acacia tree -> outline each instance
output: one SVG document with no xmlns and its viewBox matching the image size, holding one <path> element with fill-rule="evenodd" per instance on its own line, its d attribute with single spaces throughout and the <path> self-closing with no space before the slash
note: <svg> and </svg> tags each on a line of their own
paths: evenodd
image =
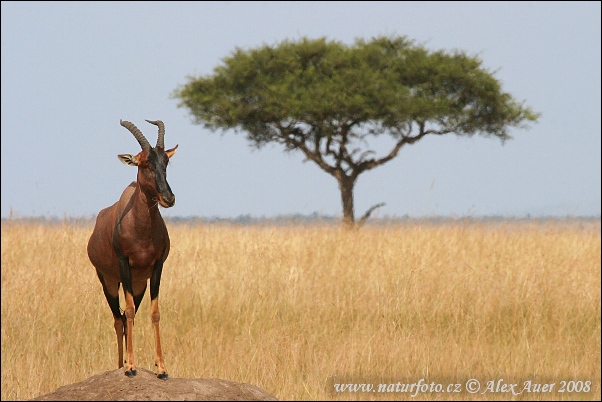
<svg viewBox="0 0 602 402">
<path fill-rule="evenodd" d="M 431 51 L 404 37 L 383 37 L 367 40 L 357 39 L 353 45 L 322 39 L 286 40 L 276 45 L 247 50 L 237 48 L 209 76 L 188 77 L 188 82 L 175 90 L 171 97 L 181 100 L 178 106 L 187 108 L 197 124 L 202 124 L 213 131 L 219 129 L 245 133 L 252 146 L 259 148 L 268 143 L 281 143 L 286 151 L 299 151 L 337 180 L 341 195 L 344 224 L 351 226 L 355 225 L 353 190 L 360 174 L 386 163 L 396 157 L 403 146 L 415 143 L 427 135 L 443 135 L 452 133 L 461 136 L 480 135 L 499 138 L 502 142 L 510 138 L 508 127 L 525 127 L 526 123 L 537 120 L 539 115 L 501 90 L 501 83 L 481 65 L 482 61 L 461 51 Z M 391 138 L 391 149 L 380 156 L 368 147 L 367 137 L 387 135 Z M 374 206 L 360 219 L 361 224 L 368 217 Z"/>
</svg>

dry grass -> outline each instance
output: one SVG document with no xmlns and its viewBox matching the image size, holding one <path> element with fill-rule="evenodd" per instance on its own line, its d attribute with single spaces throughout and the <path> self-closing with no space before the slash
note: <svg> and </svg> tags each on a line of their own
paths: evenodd
<svg viewBox="0 0 602 402">
<path fill-rule="evenodd" d="M 416 224 L 387 227 L 366 227 L 352 233 L 329 227 L 246 227 L 169 225 L 173 248 L 164 270 L 160 296 L 163 349 L 169 374 L 176 377 L 201 378 L 215 377 L 258 385 L 282 399 L 504 399 L 600 399 L 601 281 L 600 221 L 593 222 Z M 81 381 L 91 375 L 116 368 L 117 353 L 112 317 L 85 249 L 92 227 L 65 224 L 45 225 L 2 222 L 1 399 L 27 399 L 52 391 L 61 385 Z M 432 393 L 420 394 L 412 398 L 408 393 L 333 393 L 333 382 L 390 383 L 421 380 L 446 384 L 473 378 L 482 380 L 539 380 L 557 383 L 553 393 L 512 395 L 489 392 L 483 395 Z M 149 316 L 149 297 L 147 293 L 137 316 L 133 342 L 138 366 L 154 370 L 154 339 Z M 556 393 L 562 380 L 591 381 L 591 393 Z"/>
</svg>

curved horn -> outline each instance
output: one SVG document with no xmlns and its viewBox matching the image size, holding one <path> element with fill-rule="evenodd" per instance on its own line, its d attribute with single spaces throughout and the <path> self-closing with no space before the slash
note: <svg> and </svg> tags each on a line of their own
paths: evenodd
<svg viewBox="0 0 602 402">
<path fill-rule="evenodd" d="M 132 123 L 128 121 L 126 121 L 120 120 L 120 124 L 124 127 L 128 129 L 134 136 L 142 147 L 142 150 L 147 150 L 151 149 L 151 145 L 150 144 L 139 129 Z"/>
<path fill-rule="evenodd" d="M 158 126 L 158 138 L 156 147 L 159 147 L 164 148 L 164 138 L 165 132 L 164 123 L 160 120 L 155 121 L 147 120 L 146 121 L 148 122 L 157 126 Z"/>
</svg>

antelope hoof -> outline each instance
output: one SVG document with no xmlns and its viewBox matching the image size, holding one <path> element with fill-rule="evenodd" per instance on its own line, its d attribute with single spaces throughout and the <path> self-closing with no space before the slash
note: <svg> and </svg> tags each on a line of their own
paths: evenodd
<svg viewBox="0 0 602 402">
<path fill-rule="evenodd" d="M 157 375 L 157 378 L 163 380 L 167 380 L 168 378 L 168 374 L 166 373 L 161 373 Z"/>
<path fill-rule="evenodd" d="M 131 378 L 135 376 L 136 376 L 136 370 L 132 369 L 132 370 L 125 371 L 125 375 Z"/>
</svg>

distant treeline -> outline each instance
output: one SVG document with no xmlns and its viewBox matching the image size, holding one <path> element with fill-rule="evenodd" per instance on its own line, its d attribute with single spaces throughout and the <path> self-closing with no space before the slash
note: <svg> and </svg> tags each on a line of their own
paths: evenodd
<svg viewBox="0 0 602 402">
<path fill-rule="evenodd" d="M 405 224 L 428 224 L 432 225 L 467 222 L 497 223 L 508 222 L 516 222 L 520 221 L 545 223 L 552 222 L 600 222 L 602 216 L 532 216 L 528 214 L 524 216 L 503 216 L 499 215 L 483 216 L 428 216 L 412 217 L 408 215 L 398 216 L 387 216 L 370 218 L 366 223 L 367 226 L 375 226 Z M 323 215 L 315 212 L 308 215 L 298 214 L 280 215 L 273 217 L 256 217 L 249 214 L 242 214 L 236 217 L 201 217 L 197 216 L 177 217 L 163 217 L 167 223 L 191 225 L 202 224 L 251 225 L 275 225 L 279 226 L 298 225 L 340 225 L 343 219 L 339 216 Z M 13 222 L 44 224 L 60 224 L 93 225 L 97 216 L 81 217 L 59 217 L 55 216 L 27 217 L 16 217 L 1 218 L 2 223 Z"/>
</svg>

